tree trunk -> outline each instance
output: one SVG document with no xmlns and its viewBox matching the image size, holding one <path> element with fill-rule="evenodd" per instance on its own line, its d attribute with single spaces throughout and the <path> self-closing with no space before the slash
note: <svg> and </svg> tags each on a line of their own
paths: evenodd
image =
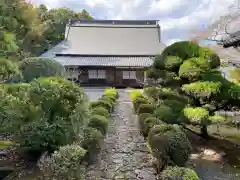
<svg viewBox="0 0 240 180">
<path fill-rule="evenodd" d="M 205 138 L 207 138 L 209 136 L 208 133 L 207 129 L 207 125 L 202 125 L 201 130 L 201 135 Z"/>
</svg>

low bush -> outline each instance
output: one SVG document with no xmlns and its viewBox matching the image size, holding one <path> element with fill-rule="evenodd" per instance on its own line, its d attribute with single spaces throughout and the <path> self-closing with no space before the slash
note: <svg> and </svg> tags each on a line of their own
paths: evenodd
<svg viewBox="0 0 240 180">
<path fill-rule="evenodd" d="M 160 91 L 160 89 L 156 87 L 148 87 L 144 88 L 144 89 L 143 93 L 147 96 L 152 98 L 156 101 L 158 98 L 158 94 Z"/>
<path fill-rule="evenodd" d="M 107 88 L 106 90 L 105 88 L 104 95 L 111 96 L 115 96 L 113 97 L 117 98 L 118 94 L 117 90 L 114 88 Z"/>
<path fill-rule="evenodd" d="M 188 168 L 180 167 L 169 167 L 162 171 L 161 173 L 158 178 L 160 179 L 158 180 L 200 180 L 200 179 L 194 170 Z"/>
<path fill-rule="evenodd" d="M 183 111 L 184 116 L 185 116 L 188 123 L 195 125 L 200 125 L 207 124 L 208 122 L 209 117 L 209 113 L 206 109 L 199 107 L 193 108 L 195 107 L 186 107 Z"/>
<path fill-rule="evenodd" d="M 91 114 L 94 115 L 100 115 L 105 117 L 108 118 L 110 114 L 109 114 L 108 110 L 103 107 L 99 107 L 101 106 L 97 107 L 96 107 L 91 110 Z"/>
<path fill-rule="evenodd" d="M 138 118 L 138 122 L 141 133 L 143 133 L 143 131 L 145 127 L 145 120 L 149 117 L 154 117 L 152 114 L 148 113 L 143 113 L 139 115 Z"/>
<path fill-rule="evenodd" d="M 172 125 L 163 124 L 159 125 L 153 126 L 148 135 L 148 142 L 150 146 L 154 156 L 157 158 L 160 163 L 161 167 L 163 167 L 168 164 L 172 164 L 180 166 L 184 165 L 188 159 L 192 148 L 190 143 L 187 137 L 180 127 L 176 125 Z"/>
<path fill-rule="evenodd" d="M 108 127 L 108 119 L 106 117 L 99 115 L 93 115 L 95 114 L 91 115 L 90 120 L 88 126 L 99 130 L 103 135 L 106 135 Z"/>
<path fill-rule="evenodd" d="M 58 180 L 62 179 L 69 180 L 84 180 L 85 167 L 83 163 L 83 162 L 86 152 L 83 148 L 78 145 L 67 145 L 59 148 L 59 150 L 54 152 L 51 156 L 47 156 L 44 154 L 40 159 L 38 163 L 38 166 L 40 170 L 42 175 L 39 179 L 50 180 Z"/>
<path fill-rule="evenodd" d="M 200 52 L 200 57 L 204 58 L 205 59 L 210 63 L 211 68 L 215 68 L 219 67 L 221 63 L 220 61 L 220 57 L 211 49 L 207 47 L 201 47 Z"/>
<path fill-rule="evenodd" d="M 154 107 L 152 104 L 143 104 L 139 105 L 139 108 L 137 110 L 137 114 L 148 113 L 153 113 L 155 108 Z"/>
<path fill-rule="evenodd" d="M 149 104 L 149 100 L 143 96 L 137 96 L 133 101 L 133 107 L 135 112 L 137 113 L 138 110 L 140 105 L 145 104 Z"/>
<path fill-rule="evenodd" d="M 143 96 L 143 92 L 141 90 L 131 89 L 130 94 L 130 98 L 133 103 L 137 98 L 143 97 L 142 94 Z"/>
<path fill-rule="evenodd" d="M 57 150 L 59 146 L 63 146 L 70 143 L 74 141 L 73 133 L 74 133 L 72 128 L 63 120 L 60 120 L 55 123 L 51 124 L 45 121 L 41 121 L 33 122 L 27 124 L 21 127 L 17 137 L 18 142 L 24 147 L 28 149 L 29 150 L 36 152 L 52 151 Z"/>
<path fill-rule="evenodd" d="M 81 143 L 81 146 L 85 149 L 87 150 L 87 156 L 90 160 L 95 157 L 96 153 L 100 150 L 104 137 L 100 131 L 94 128 L 88 127 L 84 130 L 84 137 Z"/>
<path fill-rule="evenodd" d="M 179 122 L 178 117 L 178 113 L 175 113 L 173 109 L 173 108 L 170 107 L 165 105 L 160 105 L 159 108 L 158 106 L 154 112 L 154 116 L 163 121 L 166 123 L 171 124 L 178 124 Z"/>
<path fill-rule="evenodd" d="M 112 106 L 111 102 L 105 101 L 107 100 L 96 100 L 98 101 L 94 101 L 90 103 L 90 108 L 93 108 L 91 109 L 98 107 L 103 107 L 109 111 L 107 112 L 111 112 L 112 108 Z"/>
<path fill-rule="evenodd" d="M 148 117 L 143 121 L 143 126 L 142 131 L 141 129 L 143 135 L 146 137 L 147 137 L 149 132 L 153 126 L 158 125 L 164 124 L 164 122 L 163 122 L 157 118 L 155 117 L 150 117 L 152 116 Z"/>
</svg>

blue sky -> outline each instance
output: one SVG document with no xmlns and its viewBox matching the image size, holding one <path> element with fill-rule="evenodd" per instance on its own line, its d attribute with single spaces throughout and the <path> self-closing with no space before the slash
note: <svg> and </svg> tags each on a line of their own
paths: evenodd
<svg viewBox="0 0 240 180">
<path fill-rule="evenodd" d="M 228 7 L 234 0 L 31 0 L 32 3 L 39 4 L 44 4 L 51 8 L 63 7 L 67 7 L 77 11 L 81 11 L 84 7 L 95 19 L 126 19 L 124 20 L 132 19 L 144 19 L 159 20 L 161 28 L 162 36 L 162 41 L 168 45 L 176 41 L 189 39 L 190 35 L 196 30 L 203 29 L 216 20 L 221 16 L 227 13 Z"/>
</svg>

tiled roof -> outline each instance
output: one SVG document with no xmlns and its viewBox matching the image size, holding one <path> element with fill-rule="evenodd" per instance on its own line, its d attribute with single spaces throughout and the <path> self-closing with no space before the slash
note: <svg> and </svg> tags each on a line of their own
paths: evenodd
<svg viewBox="0 0 240 180">
<path fill-rule="evenodd" d="M 126 55 L 131 56 L 138 55 L 153 56 L 161 53 L 166 46 L 165 44 L 161 42 L 161 34 L 160 26 L 156 22 L 158 21 L 130 21 L 127 23 L 124 21 L 116 21 L 116 23 L 109 24 L 110 20 L 108 23 L 103 23 L 100 21 L 94 21 L 91 23 L 87 23 L 75 21 L 74 23 L 69 26 L 66 26 L 65 39 L 64 41 L 42 55 L 42 57 L 49 57 L 49 55 L 58 54 L 73 55 L 98 55 L 102 56 L 104 55 L 119 56 Z"/>
<path fill-rule="evenodd" d="M 83 56 L 76 57 L 64 56 L 59 56 L 54 58 L 63 65 L 66 66 L 109 66 L 120 67 L 118 66 L 127 67 L 147 67 L 151 66 L 153 61 L 152 58 L 153 57 L 99 57 L 87 56 L 89 57 Z"/>
</svg>

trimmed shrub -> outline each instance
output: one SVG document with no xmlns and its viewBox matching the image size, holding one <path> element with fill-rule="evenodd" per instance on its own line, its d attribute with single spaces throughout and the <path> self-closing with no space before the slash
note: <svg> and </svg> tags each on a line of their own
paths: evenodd
<svg viewBox="0 0 240 180">
<path fill-rule="evenodd" d="M 101 106 L 97 107 L 96 107 L 91 110 L 91 114 L 94 115 L 100 115 L 105 117 L 108 118 L 110 114 L 109 114 L 108 110 L 107 110 L 103 107 L 99 107 Z"/>
<path fill-rule="evenodd" d="M 53 156 L 48 157 L 44 154 L 40 159 L 38 163 L 38 166 L 43 175 L 44 176 L 39 178 L 43 179 L 42 178 L 46 180 L 55 180 L 60 179 L 71 180 L 73 179 L 78 180 L 82 180 L 84 179 L 85 167 L 83 164 L 83 162 L 86 152 L 83 148 L 78 145 L 65 145 L 67 146 L 60 147 L 58 151 L 56 151 L 51 155 Z"/>
<path fill-rule="evenodd" d="M 141 104 L 138 109 L 137 112 L 138 114 L 147 113 L 153 113 L 155 108 L 154 107 L 152 104 Z"/>
<path fill-rule="evenodd" d="M 190 82 L 196 81 L 200 79 L 201 73 L 207 71 L 211 68 L 209 64 L 206 59 L 200 58 L 192 58 L 190 59 L 186 59 L 188 60 L 184 61 L 182 65 L 180 66 L 178 74 L 180 78 L 184 80 L 188 80 Z"/>
<path fill-rule="evenodd" d="M 156 56 L 155 59 L 154 64 L 153 66 L 157 69 L 167 70 L 169 71 L 178 72 L 178 70 L 183 60 L 179 57 L 175 56 L 168 56 L 164 57 L 160 56 Z"/>
<path fill-rule="evenodd" d="M 117 90 L 114 88 L 109 88 L 105 89 L 104 95 L 108 95 L 113 96 L 116 98 L 117 98 L 118 94 Z"/>
<path fill-rule="evenodd" d="M 93 114 L 90 118 L 90 120 L 88 126 L 99 130 L 103 135 L 106 135 L 108 127 L 108 119 L 106 117 L 99 115 L 97 115 Z"/>
<path fill-rule="evenodd" d="M 137 112 L 138 109 L 141 104 L 149 104 L 149 100 L 142 96 L 137 96 L 133 101 L 133 107 L 135 112 Z"/>
<path fill-rule="evenodd" d="M 140 98 L 144 96 L 142 94 L 144 93 L 140 90 L 132 89 L 130 91 L 130 98 L 133 103 L 137 98 Z"/>
<path fill-rule="evenodd" d="M 184 60 L 194 57 L 199 57 L 200 53 L 200 51 L 201 47 L 196 43 L 189 41 L 178 41 L 180 42 L 176 42 L 165 48 L 163 52 L 162 53 L 163 56 L 175 56 L 179 57 Z"/>
<path fill-rule="evenodd" d="M 163 167 L 168 164 L 173 164 L 179 166 L 184 166 L 184 165 L 188 159 L 192 149 L 189 141 L 187 137 L 180 127 L 176 125 L 172 125 L 162 124 L 161 125 L 157 125 L 151 128 L 151 129 L 148 135 L 148 142 L 151 148 L 151 150 L 154 156 L 158 159 L 159 163 Z"/>
<path fill-rule="evenodd" d="M 144 89 L 143 93 L 147 96 L 153 98 L 155 100 L 159 99 L 158 98 L 158 94 L 160 91 L 160 89 L 156 87 L 148 87 L 144 88 Z"/>
<path fill-rule="evenodd" d="M 196 125 L 200 125 L 208 123 L 209 116 L 209 112 L 205 109 L 200 107 L 195 108 L 191 107 L 188 107 L 183 110 L 184 115 L 186 118 L 188 123 L 190 123 Z"/>
<path fill-rule="evenodd" d="M 29 93 L 31 101 L 35 106 L 40 106 L 45 116 L 47 116 L 49 122 L 53 122 L 55 118 L 59 116 L 65 118 L 67 122 L 69 118 L 71 113 L 76 109 L 77 105 L 81 106 L 85 108 L 82 113 L 85 113 L 87 108 L 87 99 L 83 89 L 74 83 L 63 78 L 57 77 L 49 77 L 47 78 L 40 78 L 30 83 Z"/>
<path fill-rule="evenodd" d="M 221 63 L 220 61 L 220 57 L 211 49 L 207 47 L 201 47 L 200 52 L 200 57 L 204 58 L 205 59 L 210 63 L 211 68 L 215 68 L 219 67 Z"/>
<path fill-rule="evenodd" d="M 91 109 L 98 107 L 103 107 L 109 111 L 107 112 L 111 112 L 112 108 L 112 104 L 109 102 L 105 100 L 96 100 L 98 101 L 94 101 L 90 103 L 90 108 L 93 108 Z"/>
<path fill-rule="evenodd" d="M 142 131 L 141 129 L 143 135 L 146 137 L 147 137 L 149 132 L 153 126 L 158 125 L 164 124 L 164 122 L 163 122 L 157 118 L 155 117 L 147 117 L 143 122 L 143 126 Z"/>
<path fill-rule="evenodd" d="M 167 99 L 165 100 L 162 101 L 164 102 L 160 103 L 166 106 L 171 107 L 175 113 L 181 113 L 181 112 L 184 108 L 186 105 L 185 103 L 177 100 L 170 100 L 172 99 L 168 100 Z"/>
<path fill-rule="evenodd" d="M 171 124 L 177 124 L 179 123 L 178 118 L 178 114 L 175 113 L 173 109 L 173 108 L 170 107 L 165 105 L 160 105 L 159 108 L 158 106 L 154 112 L 154 116 L 163 121 L 166 123 Z"/>
<path fill-rule="evenodd" d="M 87 150 L 87 154 L 89 159 L 91 159 L 95 157 L 96 153 L 100 150 L 104 137 L 100 131 L 94 128 L 88 127 L 84 130 L 84 136 L 83 140 L 81 144 L 83 148 Z"/>
<path fill-rule="evenodd" d="M 182 89 L 183 93 L 184 92 L 188 95 L 196 99 L 197 99 L 201 98 L 202 100 L 206 99 L 210 99 L 212 97 L 216 97 L 220 94 L 222 85 L 221 84 L 220 82 L 216 82 L 204 81 L 203 82 L 199 81 L 199 82 L 192 83 L 183 85 L 181 89 Z"/>
<path fill-rule="evenodd" d="M 29 82 L 33 80 L 34 79 L 41 77 L 63 76 L 65 75 L 65 70 L 63 66 L 59 63 L 53 59 L 43 58 L 28 58 L 20 62 L 20 69 L 23 75 L 25 82 Z"/>
<path fill-rule="evenodd" d="M 110 106 L 112 106 L 115 104 L 115 100 L 114 100 L 109 96 L 105 96 L 107 95 L 103 96 L 98 100 L 102 100 L 107 102 L 112 105 Z"/>
<path fill-rule="evenodd" d="M 60 146 L 62 146 L 70 143 L 74 141 L 73 134 L 73 129 L 70 128 L 65 121 L 60 119 L 58 123 L 51 124 L 47 122 L 42 121 L 34 122 L 22 126 L 19 132 L 19 136 L 17 139 L 23 147 L 25 147 L 32 151 L 37 152 L 52 151 L 56 150 Z"/>
<path fill-rule="evenodd" d="M 144 128 L 145 124 L 145 120 L 149 117 L 154 117 L 152 114 L 148 113 L 143 113 L 138 116 L 138 121 L 139 127 L 141 132 L 143 133 L 143 130 L 145 127 Z"/>
<path fill-rule="evenodd" d="M 200 180 L 200 179 L 194 170 L 188 168 L 180 167 L 168 167 L 167 169 L 163 170 L 159 176 L 159 180 Z"/>
</svg>

